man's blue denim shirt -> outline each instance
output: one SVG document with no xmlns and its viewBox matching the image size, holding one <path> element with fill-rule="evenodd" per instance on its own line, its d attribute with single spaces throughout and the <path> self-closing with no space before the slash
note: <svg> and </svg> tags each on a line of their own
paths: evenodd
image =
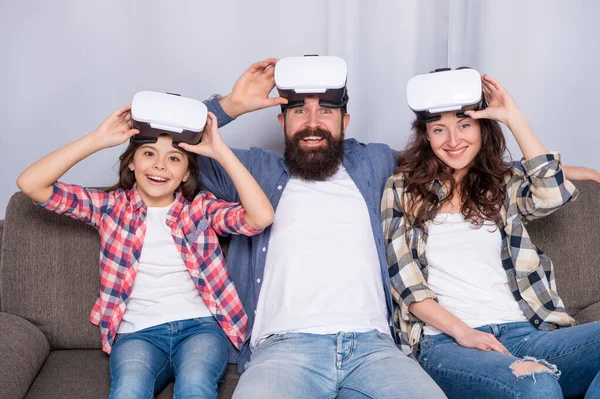
<svg viewBox="0 0 600 399">
<path fill-rule="evenodd" d="M 364 144 L 352 139 L 345 139 L 344 144 L 344 166 L 365 199 L 377 248 L 388 310 L 388 320 L 392 336 L 396 337 L 391 310 L 393 306 L 380 215 L 380 201 L 385 183 L 395 169 L 397 153 L 385 144 Z M 252 237 L 237 235 L 231 237 L 226 262 L 249 319 L 249 331 L 251 332 L 254 321 L 256 308 L 263 278 L 271 228 L 269 227 L 260 234 Z M 233 149 L 235 154 L 257 180 L 276 210 L 283 191 L 291 176 L 288 168 L 282 156 L 273 152 L 254 147 L 249 150 Z M 202 189 L 210 191 L 219 198 L 229 201 L 240 201 L 234 185 L 224 169 L 215 161 L 206 157 L 199 157 L 200 179 Z M 230 349 L 230 362 L 238 361 L 238 370 L 242 372 L 250 358 L 249 339 L 238 355 L 236 350 Z M 215 98 L 206 102 L 209 111 L 217 115 L 220 127 L 233 120 L 223 110 Z"/>
</svg>

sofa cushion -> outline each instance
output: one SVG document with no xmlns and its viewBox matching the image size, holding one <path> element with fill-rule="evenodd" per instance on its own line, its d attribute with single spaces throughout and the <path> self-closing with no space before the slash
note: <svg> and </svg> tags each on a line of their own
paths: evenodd
<svg viewBox="0 0 600 399">
<path fill-rule="evenodd" d="M 29 320 L 45 334 L 52 349 L 100 349 L 101 345 L 98 327 L 89 322 L 89 314 L 99 290 L 98 272 L 99 240 L 96 230 L 84 223 L 37 208 L 23 193 L 16 193 L 10 200 L 6 210 L 1 261 L 0 304 L 2 310 Z"/>
<path fill-rule="evenodd" d="M 67 398 L 104 399 L 108 397 L 110 387 L 109 356 L 98 350 L 59 350 L 51 352 L 40 373 L 27 394 L 26 399 L 60 399 Z M 234 365 L 229 365 L 224 380 L 219 387 L 219 398 L 231 398 L 239 377 Z M 173 392 L 173 384 L 169 384 L 156 398 L 163 399 L 172 398 Z"/>
<path fill-rule="evenodd" d="M 589 181 L 573 182 L 580 191 L 578 199 L 547 217 L 533 221 L 527 227 L 534 244 L 549 255 L 554 263 L 558 292 L 570 314 L 575 315 L 583 308 L 600 301 L 600 259 L 598 252 L 600 248 L 600 235 L 598 231 L 598 215 L 600 208 L 600 184 Z"/>
</svg>

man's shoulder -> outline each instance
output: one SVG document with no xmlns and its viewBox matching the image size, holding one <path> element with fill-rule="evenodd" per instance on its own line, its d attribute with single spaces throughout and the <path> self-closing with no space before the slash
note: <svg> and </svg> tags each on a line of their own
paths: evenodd
<svg viewBox="0 0 600 399">
<path fill-rule="evenodd" d="M 392 155 L 396 152 L 388 145 L 383 143 L 366 143 L 360 142 L 353 138 L 349 138 L 344 140 L 344 148 L 347 150 L 370 151 L 374 151 L 385 152 Z"/>
</svg>

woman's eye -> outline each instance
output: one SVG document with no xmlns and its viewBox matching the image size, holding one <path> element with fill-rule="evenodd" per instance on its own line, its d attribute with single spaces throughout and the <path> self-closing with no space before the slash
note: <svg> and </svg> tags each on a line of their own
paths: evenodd
<svg viewBox="0 0 600 399">
<path fill-rule="evenodd" d="M 471 126 L 469 125 L 471 124 L 465 123 L 467 124 L 463 124 L 459 127 L 462 129 L 465 129 Z"/>
<path fill-rule="evenodd" d="M 441 128 L 435 128 L 434 130 L 433 128 L 433 133 L 441 133 L 445 130 Z"/>
</svg>

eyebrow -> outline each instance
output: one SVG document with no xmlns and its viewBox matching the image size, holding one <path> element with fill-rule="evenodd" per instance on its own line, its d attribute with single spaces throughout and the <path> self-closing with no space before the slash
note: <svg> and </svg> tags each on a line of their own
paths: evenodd
<svg viewBox="0 0 600 399">
<path fill-rule="evenodd" d="M 158 152 L 160 151 L 157 148 L 150 144 L 145 144 L 141 146 L 140 149 L 148 148 Z M 167 154 L 170 154 L 174 153 L 179 155 L 184 156 L 184 153 L 181 151 L 173 148 L 173 149 L 168 151 Z"/>
</svg>

